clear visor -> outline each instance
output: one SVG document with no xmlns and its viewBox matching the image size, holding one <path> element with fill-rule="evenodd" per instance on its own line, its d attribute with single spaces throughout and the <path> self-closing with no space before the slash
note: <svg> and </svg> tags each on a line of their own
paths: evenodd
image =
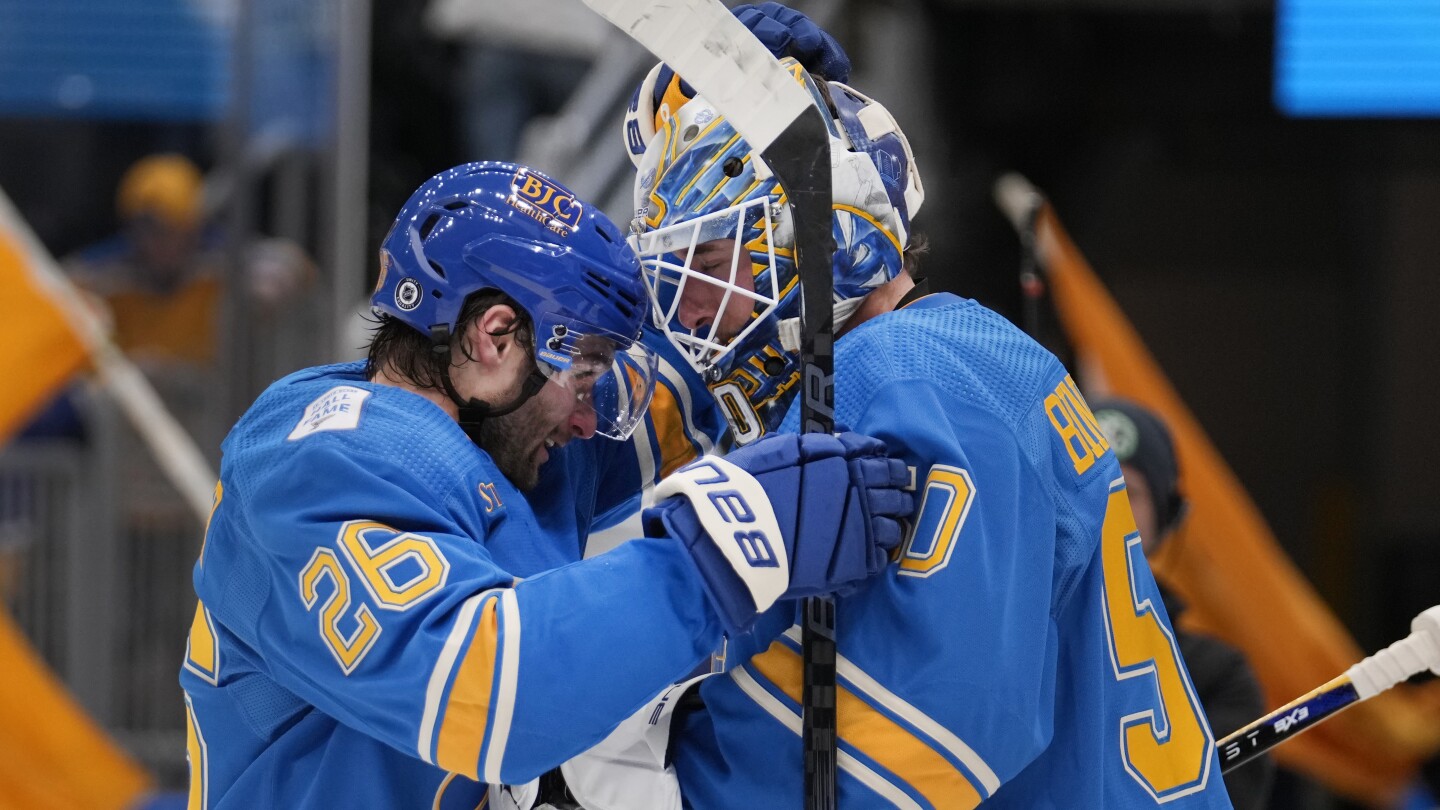
<svg viewBox="0 0 1440 810">
<path fill-rule="evenodd" d="M 702 376 L 720 365 L 734 348 L 764 322 L 779 303 L 774 243 L 776 219 L 767 197 L 759 197 L 701 217 L 635 235 L 632 244 L 640 258 L 651 303 L 651 319 Z M 751 223 L 762 224 L 764 267 L 754 267 L 751 248 L 746 246 L 745 235 Z M 757 289 L 756 277 L 764 278 L 763 289 Z"/>
<path fill-rule="evenodd" d="M 658 357 L 646 347 L 594 326 L 569 322 L 552 321 L 544 325 L 543 339 L 539 340 L 536 350 L 539 369 L 549 382 L 571 392 L 587 417 L 593 414 L 596 434 L 619 440 L 626 440 L 642 421 L 652 398 L 658 373 Z M 620 350 L 626 343 L 630 348 Z"/>
</svg>

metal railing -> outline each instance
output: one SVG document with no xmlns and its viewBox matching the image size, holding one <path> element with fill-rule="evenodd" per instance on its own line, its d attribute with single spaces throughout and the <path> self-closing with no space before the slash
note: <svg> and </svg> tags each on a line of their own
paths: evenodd
<svg viewBox="0 0 1440 810">
<path fill-rule="evenodd" d="M 184 709 L 177 676 L 194 603 L 190 572 L 200 547 L 202 527 L 182 498 L 168 484 L 137 436 L 102 397 L 83 396 L 86 438 L 18 440 L 0 449 L 0 568 L 5 602 L 41 656 L 63 680 L 84 709 L 167 787 L 183 787 L 186 777 Z M 171 399 L 181 387 L 195 395 L 178 413 L 205 414 L 206 376 L 195 374 L 180 385 L 166 385 Z"/>
</svg>

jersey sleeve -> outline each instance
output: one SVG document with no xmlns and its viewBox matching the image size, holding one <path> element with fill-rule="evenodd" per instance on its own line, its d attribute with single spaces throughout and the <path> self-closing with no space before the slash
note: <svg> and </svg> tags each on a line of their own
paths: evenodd
<svg viewBox="0 0 1440 810">
<path fill-rule="evenodd" d="M 632 543 L 601 561 L 576 563 L 518 582 L 487 553 L 486 543 L 507 528 L 445 507 L 450 501 L 384 458 L 355 456 L 321 440 L 309 440 L 287 463 L 241 490 L 227 480 L 195 578 L 197 591 L 213 617 L 251 648 L 268 676 L 338 721 L 445 770 L 494 783 L 526 782 L 598 741 L 648 697 L 692 669 L 721 637 L 697 577 L 677 546 L 660 540 Z M 455 493 L 474 487 L 457 481 Z M 538 535 L 518 542 L 546 542 Z"/>
<path fill-rule="evenodd" d="M 674 470 L 716 447 L 726 429 L 725 422 L 712 395 L 701 379 L 660 332 L 647 325 L 641 341 L 660 358 L 656 388 L 644 420 L 626 442 L 594 440 L 598 470 L 594 530 L 604 529 L 622 521 L 640 509 L 642 493 Z"/>
<path fill-rule="evenodd" d="M 843 743 L 923 796 L 984 800 L 1043 751 L 1050 738 L 1057 650 L 1051 601 L 1054 585 L 1055 507 L 1033 470 L 1012 425 L 926 379 L 907 379 L 880 385 L 866 403 L 847 414 L 856 430 L 885 441 L 891 453 L 915 470 L 917 515 L 892 567 L 861 593 L 839 601 L 838 615 Z M 778 641 L 753 664 L 769 680 L 782 682 L 799 671 L 794 637 Z"/>
</svg>

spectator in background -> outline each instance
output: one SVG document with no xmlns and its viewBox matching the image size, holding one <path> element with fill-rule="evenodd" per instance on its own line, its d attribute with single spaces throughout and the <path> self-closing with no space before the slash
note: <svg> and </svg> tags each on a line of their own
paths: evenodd
<svg viewBox="0 0 1440 810">
<path fill-rule="evenodd" d="M 1091 406 L 1098 423 L 1108 438 L 1121 466 L 1144 553 L 1148 559 L 1184 520 L 1187 505 L 1178 487 L 1178 464 L 1169 430 L 1156 415 L 1129 400 L 1099 399 Z M 1176 633 L 1178 645 L 1217 741 L 1263 714 L 1266 707 L 1257 679 L 1240 651 L 1217 638 L 1185 630 L 1180 617 L 1186 608 L 1161 580 L 1157 583 Z M 1224 776 L 1227 790 L 1236 810 L 1256 810 L 1267 806 L 1275 767 L 1269 757 L 1262 757 Z"/>
<path fill-rule="evenodd" d="M 192 161 L 176 153 L 147 156 L 130 167 L 122 178 L 116 196 L 117 212 L 122 223 L 121 231 L 109 239 L 85 248 L 65 262 L 74 282 L 104 301 L 112 318 L 115 342 L 127 353 L 146 360 L 178 361 L 204 367 L 214 360 L 223 270 L 219 241 L 202 226 L 203 177 Z"/>
<path fill-rule="evenodd" d="M 209 367 L 215 359 L 225 274 L 226 247 L 222 233 L 205 222 L 204 177 L 193 162 L 180 154 L 155 154 L 140 159 L 125 172 L 116 194 L 116 207 L 123 227 L 114 237 L 83 249 L 65 262 L 74 282 L 104 301 L 113 325 L 113 339 L 122 350 L 149 366 L 171 364 Z M 263 308 L 273 306 L 307 286 L 315 271 L 304 251 L 286 240 L 254 239 L 245 245 L 243 274 L 246 296 Z"/>
</svg>

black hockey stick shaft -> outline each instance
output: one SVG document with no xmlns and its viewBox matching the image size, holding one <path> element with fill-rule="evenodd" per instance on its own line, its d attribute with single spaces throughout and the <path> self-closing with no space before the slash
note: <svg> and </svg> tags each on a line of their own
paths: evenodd
<svg viewBox="0 0 1440 810">
<path fill-rule="evenodd" d="M 1440 674 L 1440 605 L 1418 614 L 1412 622 L 1410 635 L 1350 667 L 1346 672 L 1307 694 L 1281 707 L 1219 741 L 1223 772 L 1227 772 L 1310 728 L 1351 705 L 1367 700 L 1426 670 Z"/>
<path fill-rule="evenodd" d="M 1227 773 L 1361 700 L 1348 676 L 1342 675 L 1321 687 L 1230 734 L 1218 743 L 1223 772 Z"/>
<path fill-rule="evenodd" d="M 583 0 L 586 4 L 663 60 L 722 113 L 770 168 L 787 196 L 794 226 L 796 259 L 801 295 L 802 418 L 805 431 L 833 432 L 833 304 L 830 155 L 828 126 L 806 92 L 719 0 Z M 835 701 L 835 609 L 832 601 L 806 599 L 802 632 L 805 681 L 802 694 L 805 771 L 805 805 L 808 810 L 832 810 L 836 802 L 837 744 Z"/>
<path fill-rule="evenodd" d="M 801 417 L 804 432 L 834 432 L 833 305 L 833 281 L 831 260 L 834 250 L 831 216 L 832 196 L 827 129 L 818 109 L 812 106 L 777 137 L 763 155 L 788 194 L 794 227 L 796 260 L 801 296 L 801 362 L 802 372 Z M 805 598 L 802 611 L 803 693 L 802 737 L 805 769 L 805 807 L 809 810 L 833 810 L 836 806 L 838 754 L 838 720 L 836 708 L 836 610 L 834 600 L 827 597 Z"/>
</svg>

